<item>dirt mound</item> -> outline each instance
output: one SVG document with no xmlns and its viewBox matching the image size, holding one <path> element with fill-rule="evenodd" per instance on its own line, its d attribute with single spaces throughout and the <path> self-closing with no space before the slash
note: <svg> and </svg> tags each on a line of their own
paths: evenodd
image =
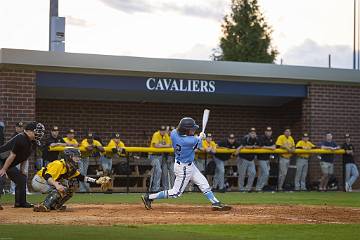
<svg viewBox="0 0 360 240">
<path fill-rule="evenodd" d="M 88 225 L 138 224 L 260 224 L 298 224 L 305 223 L 309 224 L 324 223 L 360 223 L 360 208 L 320 206 L 312 206 L 296 205 L 292 206 L 284 205 L 234 205 L 232 210 L 228 212 L 214 212 L 209 205 L 179 205 L 171 204 L 157 203 L 153 205 L 153 210 L 145 210 L 142 204 L 106 204 L 102 205 L 88 204 L 69 204 L 68 209 L 64 212 L 37 213 L 32 211 L 32 209 L 16 209 L 11 206 L 4 206 L 4 210 L 0 212 L 0 224 L 65 224 Z"/>
</svg>

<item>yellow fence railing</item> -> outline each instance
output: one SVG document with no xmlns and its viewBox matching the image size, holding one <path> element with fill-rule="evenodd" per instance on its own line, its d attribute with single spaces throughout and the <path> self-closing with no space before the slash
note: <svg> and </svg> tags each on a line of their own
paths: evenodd
<svg viewBox="0 0 360 240">
<path fill-rule="evenodd" d="M 174 152 L 173 148 L 161 148 L 139 147 L 124 147 L 125 151 L 129 153 L 133 152 L 154 153 L 172 153 Z M 341 149 L 337 150 L 313 149 L 309 150 L 297 149 L 292 153 L 297 154 L 344 154 L 345 150 Z M 249 154 L 261 154 L 265 153 L 276 154 L 288 153 L 289 152 L 284 149 L 276 149 L 274 150 L 258 148 L 256 149 L 242 149 L 241 148 L 240 153 Z M 233 149 L 221 148 L 217 148 L 216 153 L 233 153 L 237 150 Z M 56 146 L 58 147 L 50 147 L 49 151 L 64 151 L 65 147 L 61 146 Z M 79 147 L 79 151 L 86 152 L 86 149 L 82 147 Z M 110 148 L 105 148 L 105 152 L 109 152 L 110 153 L 112 152 Z"/>
</svg>

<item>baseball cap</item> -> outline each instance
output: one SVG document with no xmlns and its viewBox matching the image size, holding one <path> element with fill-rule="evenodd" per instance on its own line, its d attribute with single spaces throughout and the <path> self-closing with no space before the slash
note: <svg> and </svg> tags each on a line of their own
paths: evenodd
<svg viewBox="0 0 360 240">
<path fill-rule="evenodd" d="M 253 126 L 252 129 L 251 127 L 249 132 L 256 132 L 256 130 Z"/>
<path fill-rule="evenodd" d="M 70 129 L 66 132 L 69 134 L 75 134 L 75 133 L 74 129 Z"/>
<path fill-rule="evenodd" d="M 114 135 L 113 133 L 113 137 L 117 139 L 120 138 L 120 134 L 119 133 L 115 133 Z"/>
<path fill-rule="evenodd" d="M 160 128 L 161 131 L 165 131 L 166 130 L 166 126 L 162 125 Z"/>
<path fill-rule="evenodd" d="M 235 135 L 234 134 L 230 134 L 228 138 L 233 139 L 235 139 Z"/>
<path fill-rule="evenodd" d="M 266 131 L 272 131 L 272 129 L 269 125 L 267 128 L 266 126 Z"/>
<path fill-rule="evenodd" d="M 212 134 L 211 133 L 207 133 L 207 136 L 205 137 L 212 137 Z"/>
<path fill-rule="evenodd" d="M 307 133 L 303 133 L 303 137 L 309 137 L 309 134 Z"/>
<path fill-rule="evenodd" d="M 19 127 L 24 127 L 23 121 L 22 123 L 21 121 L 15 124 L 17 125 L 14 126 Z"/>
<path fill-rule="evenodd" d="M 91 138 L 90 139 L 94 138 L 94 136 L 92 132 L 88 132 L 87 134 L 87 138 Z"/>
<path fill-rule="evenodd" d="M 58 126 L 53 126 L 51 130 L 52 131 L 59 131 L 59 130 Z"/>
<path fill-rule="evenodd" d="M 348 133 L 347 132 L 344 136 L 346 137 L 344 138 L 350 138 L 350 134 Z"/>
</svg>

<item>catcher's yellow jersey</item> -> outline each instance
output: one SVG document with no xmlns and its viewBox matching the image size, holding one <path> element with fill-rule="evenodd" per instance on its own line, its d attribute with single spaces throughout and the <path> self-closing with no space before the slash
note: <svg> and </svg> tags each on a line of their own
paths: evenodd
<svg viewBox="0 0 360 240">
<path fill-rule="evenodd" d="M 78 143 L 76 139 L 71 139 L 71 140 L 66 137 L 64 137 L 63 140 L 65 143 L 70 144 L 74 144 L 78 145 Z"/>
<path fill-rule="evenodd" d="M 296 148 L 310 148 L 310 149 L 315 147 L 315 146 L 312 142 L 308 141 L 304 142 L 306 141 L 301 140 L 296 144 Z M 310 154 L 298 154 L 299 157 L 308 158 L 310 157 Z"/>
<path fill-rule="evenodd" d="M 93 155 L 94 152 L 98 150 L 95 149 L 91 151 L 88 151 L 82 152 L 82 157 L 87 157 Z M 80 145 L 80 148 L 86 149 L 86 147 L 90 146 L 87 139 L 83 139 Z M 91 145 L 96 146 L 99 147 L 97 146 L 102 146 L 100 142 L 96 140 L 93 140 L 93 143 Z"/>
<path fill-rule="evenodd" d="M 62 160 L 56 160 L 50 163 L 45 167 L 44 167 L 37 172 L 37 175 L 41 177 L 45 176 L 45 174 L 50 174 L 55 181 L 57 181 L 60 177 L 61 176 L 67 173 L 67 169 L 66 167 L 65 160 L 61 159 Z M 80 171 L 76 171 L 76 173 L 67 179 L 71 179 L 76 177 L 80 175 Z"/>
<path fill-rule="evenodd" d="M 150 147 L 155 147 L 155 144 L 159 144 L 160 143 L 164 144 L 171 145 L 171 141 L 170 136 L 166 133 L 162 136 L 160 133 L 160 131 L 158 131 L 154 133 L 152 137 L 151 144 L 150 142 Z"/>
<path fill-rule="evenodd" d="M 113 139 L 111 139 L 108 144 L 105 148 L 106 152 L 107 150 L 106 156 L 111 158 L 112 157 L 114 156 L 114 153 L 110 152 L 108 152 L 112 150 L 110 149 L 117 148 L 124 148 L 125 146 L 125 145 L 120 139 L 118 143 Z M 125 154 L 120 154 L 120 156 L 125 156 Z"/>
<path fill-rule="evenodd" d="M 204 149 L 204 150 L 208 148 L 209 147 L 210 147 L 215 150 L 216 150 L 216 143 L 213 141 L 211 141 L 209 142 L 204 139 L 202 142 L 202 149 Z M 205 159 L 205 153 L 203 152 L 199 152 L 198 155 L 199 158 L 204 159 Z M 207 155 L 207 159 L 208 158 L 211 156 Z"/>
<path fill-rule="evenodd" d="M 276 145 L 281 146 L 285 146 L 289 148 L 295 147 L 295 143 L 293 138 L 291 136 L 287 137 L 285 135 L 281 135 L 277 138 Z M 279 154 L 283 157 L 288 159 L 293 155 L 290 153 L 285 153 L 283 154 Z"/>
</svg>

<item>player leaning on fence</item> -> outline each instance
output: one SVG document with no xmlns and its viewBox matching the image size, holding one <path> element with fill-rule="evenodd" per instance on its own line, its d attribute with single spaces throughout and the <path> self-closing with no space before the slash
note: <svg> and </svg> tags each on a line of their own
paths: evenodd
<svg viewBox="0 0 360 240">
<path fill-rule="evenodd" d="M 345 170 L 345 191 L 348 192 L 352 192 L 352 186 L 359 176 L 359 174 L 357 166 L 354 159 L 354 152 L 355 150 L 353 145 L 351 142 L 350 134 L 345 134 L 345 143 L 341 146 L 345 150 L 345 154 L 343 156 L 343 162 Z"/>
<path fill-rule="evenodd" d="M 326 191 L 327 189 L 328 182 L 331 175 L 333 175 L 334 171 L 334 163 L 335 155 L 333 154 L 322 154 L 319 156 L 320 160 L 320 165 L 322 173 L 323 174 L 320 180 L 319 190 L 322 191 Z M 328 132 L 325 137 L 325 141 L 324 141 L 320 143 L 321 149 L 332 150 L 336 150 L 341 148 L 333 141 L 333 137 L 332 133 Z"/>
<path fill-rule="evenodd" d="M 295 149 L 295 144 L 294 140 L 291 135 L 291 131 L 290 128 L 285 128 L 284 133 L 284 134 L 279 136 L 277 139 L 276 144 L 278 148 L 284 149 L 288 151 L 288 153 L 280 154 L 279 159 L 279 169 L 278 186 L 278 190 L 281 191 L 283 190 L 283 186 L 285 181 L 289 165 L 291 156 Z"/>
<path fill-rule="evenodd" d="M 296 164 L 295 187 L 295 191 L 306 191 L 306 180 L 308 169 L 308 163 L 311 155 L 309 154 L 299 154 L 297 155 Z M 304 133 L 301 140 L 297 142 L 296 147 L 298 149 L 311 150 L 309 149 L 315 148 L 315 145 L 311 142 L 310 142 L 308 133 Z"/>
</svg>

